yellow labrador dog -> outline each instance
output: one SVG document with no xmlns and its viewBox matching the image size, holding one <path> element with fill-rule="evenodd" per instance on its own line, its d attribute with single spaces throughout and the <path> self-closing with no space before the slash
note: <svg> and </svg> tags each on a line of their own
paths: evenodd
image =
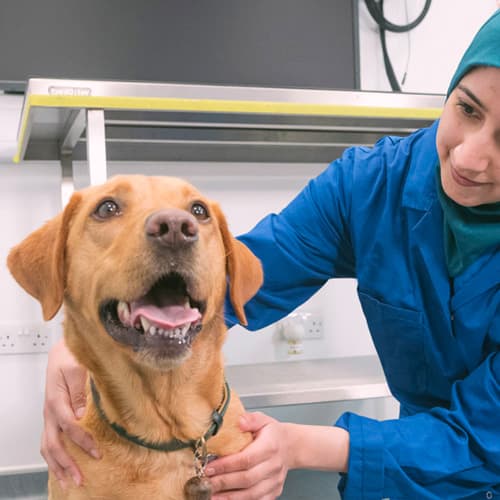
<svg viewBox="0 0 500 500">
<path fill-rule="evenodd" d="M 226 334 L 222 308 L 228 285 L 231 302 L 240 321 L 246 323 L 243 307 L 263 283 L 260 262 L 244 245 L 232 237 L 219 207 L 183 180 L 169 177 L 118 176 L 103 184 L 76 192 L 63 212 L 30 235 L 10 252 L 7 265 L 17 282 L 41 303 L 45 320 L 52 319 L 64 302 L 64 334 L 66 343 L 79 362 L 88 369 L 87 406 L 79 425 L 95 437 L 102 459 L 92 459 L 66 438 L 65 445 L 84 475 L 83 485 L 62 490 L 54 477 L 49 476 L 49 498 L 53 500 L 114 499 L 118 500 L 161 499 L 182 500 L 187 480 L 201 472 L 207 453 L 220 456 L 239 451 L 250 442 L 251 436 L 238 430 L 238 418 L 244 411 L 241 401 L 225 382 L 221 350 Z M 195 479 L 193 498 L 210 498 L 203 493 Z"/>
</svg>

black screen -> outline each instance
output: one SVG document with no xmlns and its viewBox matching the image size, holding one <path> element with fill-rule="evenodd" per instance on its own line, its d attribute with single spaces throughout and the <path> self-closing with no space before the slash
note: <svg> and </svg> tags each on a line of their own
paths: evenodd
<svg viewBox="0 0 500 500">
<path fill-rule="evenodd" d="M 0 87 L 7 90 L 23 88 L 29 77 L 193 83 L 334 89 L 358 89 L 357 13 L 355 0 L 0 0 Z"/>
</svg>

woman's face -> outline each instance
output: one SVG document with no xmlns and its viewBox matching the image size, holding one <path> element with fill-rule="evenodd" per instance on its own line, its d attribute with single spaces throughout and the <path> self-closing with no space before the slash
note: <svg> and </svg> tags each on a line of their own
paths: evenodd
<svg viewBox="0 0 500 500">
<path fill-rule="evenodd" d="M 444 192 L 458 204 L 468 207 L 500 202 L 500 69 L 492 67 L 478 67 L 465 75 L 450 95 L 445 104 L 438 130 L 436 142 L 441 168 L 441 180 Z"/>
</svg>

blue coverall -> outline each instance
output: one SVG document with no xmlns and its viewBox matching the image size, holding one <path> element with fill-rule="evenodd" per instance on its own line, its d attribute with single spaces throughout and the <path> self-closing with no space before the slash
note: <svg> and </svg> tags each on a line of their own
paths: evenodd
<svg viewBox="0 0 500 500">
<path fill-rule="evenodd" d="M 262 260 L 266 283 L 245 308 L 250 330 L 255 330 L 275 322 L 301 304 L 331 278 L 351 277 L 357 279 L 360 302 L 392 393 L 401 404 L 401 418 L 382 422 L 349 413 L 342 415 L 335 425 L 348 429 L 350 436 L 350 453 L 348 471 L 338 486 L 344 498 L 357 500 L 450 499 L 488 499 L 500 496 L 500 245 L 490 250 L 454 279 L 450 279 L 446 267 L 443 239 L 443 216 L 436 189 L 437 152 L 435 142 L 438 122 L 429 128 L 420 130 L 407 137 L 385 137 L 372 148 L 351 148 L 316 178 L 280 213 L 267 216 L 252 230 L 239 238 Z M 234 325 L 237 321 L 227 302 L 227 322 Z"/>
</svg>

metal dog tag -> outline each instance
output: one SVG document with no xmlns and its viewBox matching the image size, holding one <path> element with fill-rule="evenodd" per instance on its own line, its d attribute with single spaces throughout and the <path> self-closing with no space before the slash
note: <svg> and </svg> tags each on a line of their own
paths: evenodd
<svg viewBox="0 0 500 500">
<path fill-rule="evenodd" d="M 185 483 L 184 490 L 185 500 L 210 500 L 212 496 L 212 489 L 210 481 L 206 477 L 202 476 L 194 476 Z"/>
<path fill-rule="evenodd" d="M 212 495 L 212 489 L 210 481 L 205 477 L 204 472 L 208 459 L 207 447 L 205 438 L 201 437 L 196 443 L 194 451 L 194 466 L 196 475 L 187 481 L 184 487 L 185 500 L 210 500 Z"/>
</svg>

